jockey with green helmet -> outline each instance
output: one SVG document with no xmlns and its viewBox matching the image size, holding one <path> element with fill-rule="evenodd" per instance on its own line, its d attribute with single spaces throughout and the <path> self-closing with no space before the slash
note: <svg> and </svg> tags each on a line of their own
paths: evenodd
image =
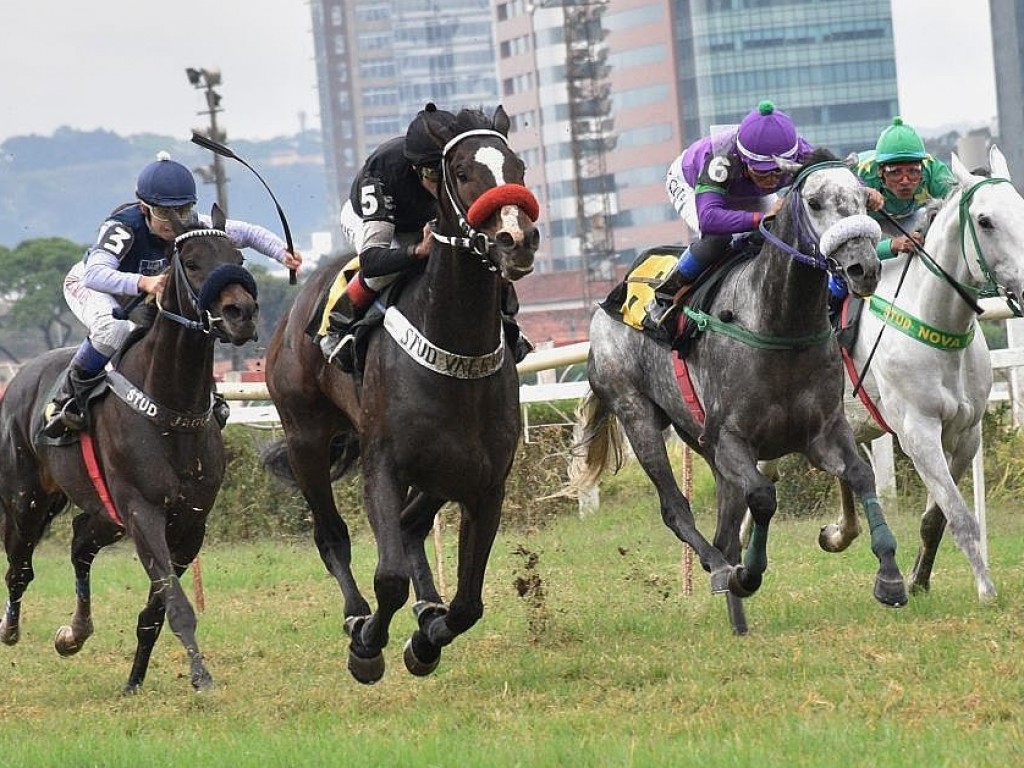
<svg viewBox="0 0 1024 768">
<path fill-rule="evenodd" d="M 869 214 L 885 223 L 886 218 L 881 211 L 904 225 L 909 226 L 915 214 L 931 199 L 943 199 L 958 183 L 946 164 L 928 153 L 921 138 L 914 128 L 897 116 L 880 134 L 874 150 L 860 153 L 857 172 L 865 186 L 878 192 L 882 198 L 881 210 L 869 210 Z M 907 235 L 883 238 L 877 245 L 877 254 L 881 260 L 891 259 L 914 250 L 922 241 L 922 233 L 915 231 Z M 840 279 L 832 277 L 829 286 L 833 306 L 846 296 L 846 286 Z"/>
</svg>

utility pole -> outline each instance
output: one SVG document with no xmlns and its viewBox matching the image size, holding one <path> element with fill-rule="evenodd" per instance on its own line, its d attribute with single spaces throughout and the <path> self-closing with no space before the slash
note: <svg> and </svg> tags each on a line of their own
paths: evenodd
<svg viewBox="0 0 1024 768">
<path fill-rule="evenodd" d="M 207 109 L 198 113 L 209 115 L 209 126 L 208 130 L 196 129 L 197 132 L 221 144 L 226 143 L 226 132 L 219 128 L 217 122 L 217 113 L 223 111 L 220 107 L 221 96 L 214 88 L 222 83 L 220 69 L 203 69 L 187 68 L 186 73 L 190 83 L 198 90 L 204 90 Z M 215 183 L 217 203 L 226 216 L 228 211 L 227 202 L 227 179 L 222 156 L 212 152 L 213 158 L 212 165 L 194 168 L 193 171 L 206 183 Z"/>
</svg>

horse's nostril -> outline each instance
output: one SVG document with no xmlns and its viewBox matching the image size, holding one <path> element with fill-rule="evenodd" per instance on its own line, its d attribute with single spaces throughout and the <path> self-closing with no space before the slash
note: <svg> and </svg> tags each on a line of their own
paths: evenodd
<svg viewBox="0 0 1024 768">
<path fill-rule="evenodd" d="M 863 277 L 865 273 L 863 266 L 858 264 L 854 264 L 847 268 L 846 271 L 849 276 L 853 278 L 859 278 Z"/>
<path fill-rule="evenodd" d="M 540 241 L 540 234 L 538 229 L 534 228 L 529 231 L 526 238 L 528 247 L 535 250 L 539 247 Z"/>
<path fill-rule="evenodd" d="M 495 237 L 495 241 L 500 248 L 507 250 L 513 249 L 516 245 L 514 236 L 509 232 L 502 230 L 497 233 Z"/>
</svg>

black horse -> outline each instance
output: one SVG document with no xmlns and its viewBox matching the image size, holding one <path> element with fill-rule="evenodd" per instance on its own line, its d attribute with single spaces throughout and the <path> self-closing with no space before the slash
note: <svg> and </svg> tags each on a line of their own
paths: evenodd
<svg viewBox="0 0 1024 768">
<path fill-rule="evenodd" d="M 135 692 L 141 685 L 165 618 L 190 655 L 191 684 L 199 690 L 213 684 L 196 641 L 196 615 L 178 579 L 198 553 L 204 538 L 206 518 L 219 490 L 225 469 L 222 436 L 213 415 L 213 340 L 217 338 L 238 345 L 255 338 L 258 313 L 255 283 L 224 231 L 225 215 L 214 205 L 212 228 L 174 224 L 176 236 L 168 279 L 152 329 L 126 349 L 108 379 L 108 392 L 91 407 L 92 430 L 77 439 L 54 440 L 41 436 L 42 410 L 75 350 L 57 349 L 34 359 L 16 374 L 0 403 L 0 502 L 8 567 L 6 581 L 9 597 L 0 627 L 0 641 L 11 646 L 19 640 L 21 599 L 33 577 L 32 554 L 49 524 L 70 502 L 82 510 L 73 521 L 72 561 L 76 577 L 77 607 L 71 625 L 59 628 L 55 640 L 56 651 L 65 657 L 78 652 L 93 631 L 90 595 L 90 568 L 99 550 L 129 534 L 150 580 L 149 598 L 137 621 L 137 648 L 125 692 Z"/>
<path fill-rule="evenodd" d="M 530 274 L 539 240 L 536 198 L 523 186 L 524 164 L 507 145 L 508 117 L 500 106 L 491 120 L 478 110 L 462 110 L 455 125 L 444 125 L 425 111 L 428 130 L 443 153 L 435 241 L 424 271 L 411 278 L 369 341 L 362 384 L 327 362 L 304 332 L 340 265 L 317 275 L 304 286 L 270 342 L 267 359 L 267 385 L 280 414 L 285 438 L 265 452 L 268 467 L 295 480 L 313 512 L 315 541 L 327 570 L 339 581 L 344 598 L 345 629 L 351 637 L 348 668 L 359 682 L 374 683 L 384 675 L 383 655 L 392 616 L 407 602 L 411 577 L 417 600 L 414 609 L 419 627 L 405 647 L 404 662 L 411 673 L 425 676 L 436 668 L 442 648 L 481 619 L 484 571 L 498 526 L 506 485 L 520 431 L 517 372 L 502 330 L 501 305 L 505 282 Z M 378 562 L 373 584 L 378 610 L 373 614 L 352 576 L 349 532 L 336 507 L 331 490 L 332 466 L 343 471 L 360 456 L 368 515 L 378 544 Z M 448 607 L 437 591 L 423 545 L 436 513 L 447 500 L 462 506 L 457 592 Z"/>
</svg>

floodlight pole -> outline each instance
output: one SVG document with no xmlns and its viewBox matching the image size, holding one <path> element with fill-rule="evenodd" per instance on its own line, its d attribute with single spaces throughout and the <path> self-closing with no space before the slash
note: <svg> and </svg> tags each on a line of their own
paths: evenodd
<svg viewBox="0 0 1024 768">
<path fill-rule="evenodd" d="M 223 144 L 226 140 L 226 132 L 221 132 L 217 122 L 217 113 L 223 110 L 219 107 L 222 96 L 213 88 L 221 83 L 221 75 L 219 70 L 214 70 L 187 68 L 186 73 L 191 84 L 198 90 L 204 90 L 208 110 L 197 114 L 206 114 L 209 118 L 209 128 L 207 136 L 216 142 Z M 207 184 L 211 181 L 215 184 L 217 203 L 226 216 L 228 212 L 227 199 L 227 178 L 223 158 L 214 152 L 212 167 L 195 169 Z"/>
</svg>

